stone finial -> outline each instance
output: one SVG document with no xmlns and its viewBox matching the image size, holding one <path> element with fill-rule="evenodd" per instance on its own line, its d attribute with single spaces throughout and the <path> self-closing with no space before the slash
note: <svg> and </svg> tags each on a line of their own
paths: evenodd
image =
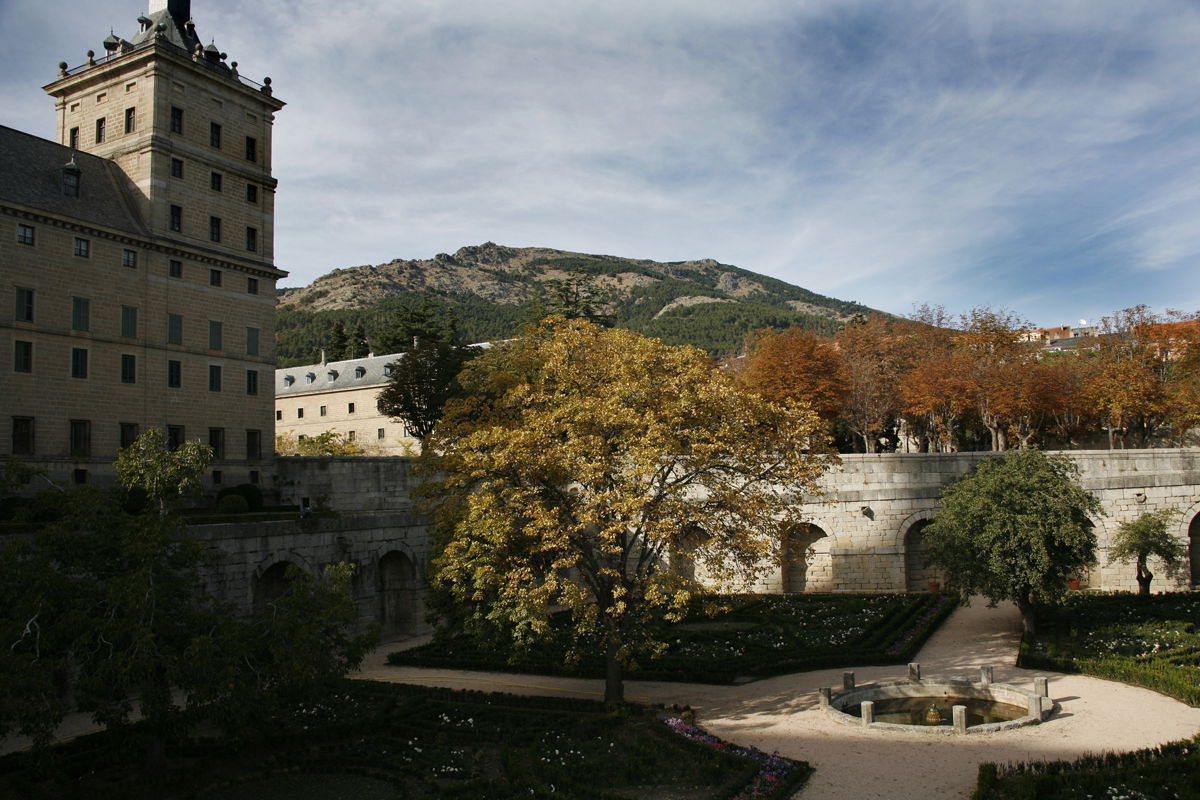
<svg viewBox="0 0 1200 800">
<path fill-rule="evenodd" d="M 862 701 L 860 705 L 860 713 L 863 726 L 870 726 L 874 721 L 874 701 Z"/>
<path fill-rule="evenodd" d="M 819 706 L 824 707 L 829 706 L 831 702 L 832 691 L 832 687 L 821 687 L 818 691 L 818 702 Z"/>
<path fill-rule="evenodd" d="M 855 687 L 855 673 L 852 671 L 843 672 L 843 691 L 852 691 Z"/>
<path fill-rule="evenodd" d="M 270 77 L 264 77 L 263 81 L 263 85 L 260 91 L 265 94 L 271 95 L 273 91 L 271 84 L 272 82 Z"/>
<path fill-rule="evenodd" d="M 87 58 L 87 62 L 86 62 L 88 66 L 94 66 L 95 62 L 94 58 L 95 54 L 93 50 L 88 50 L 86 54 Z"/>
<path fill-rule="evenodd" d="M 908 680 L 915 683 L 921 681 L 921 672 L 920 663 L 913 662 L 908 664 Z"/>
<path fill-rule="evenodd" d="M 981 684 L 986 686 L 991 684 L 994 679 L 994 668 L 988 664 L 987 666 L 980 666 L 980 680 Z"/>
<path fill-rule="evenodd" d="M 1034 678 L 1034 693 L 1040 697 L 1048 697 L 1048 678 L 1039 676 Z"/>
<path fill-rule="evenodd" d="M 66 77 L 67 75 L 68 64 L 64 61 L 60 61 L 58 65 L 58 77 Z"/>
<path fill-rule="evenodd" d="M 956 733 L 965 734 L 967 731 L 967 707 L 964 705 L 954 705 L 952 708 L 952 721 L 953 727 Z"/>
</svg>

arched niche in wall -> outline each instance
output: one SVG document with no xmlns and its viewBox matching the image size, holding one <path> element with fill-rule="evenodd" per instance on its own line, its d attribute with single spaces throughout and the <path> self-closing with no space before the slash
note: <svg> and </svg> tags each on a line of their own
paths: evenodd
<svg viewBox="0 0 1200 800">
<path fill-rule="evenodd" d="M 833 585 L 831 550 L 832 539 L 823 529 L 812 523 L 803 523 L 785 534 L 782 549 L 782 585 L 784 593 L 796 593 L 830 591 Z"/>
<path fill-rule="evenodd" d="M 423 610 L 420 598 L 420 589 L 416 566 L 406 553 L 396 550 L 390 550 L 379 559 L 377 570 L 378 619 L 383 637 L 415 634 Z"/>
<path fill-rule="evenodd" d="M 942 571 L 927 564 L 928 550 L 922 531 L 932 521 L 928 519 L 918 519 L 909 526 L 904 536 L 905 589 L 910 592 L 928 591 L 932 582 L 941 583 L 944 578 Z"/>
</svg>

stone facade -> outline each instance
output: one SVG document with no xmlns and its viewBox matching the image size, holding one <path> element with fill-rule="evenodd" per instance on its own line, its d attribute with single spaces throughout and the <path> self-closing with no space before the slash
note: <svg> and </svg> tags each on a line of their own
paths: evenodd
<svg viewBox="0 0 1200 800">
<path fill-rule="evenodd" d="M 0 261 L 5 265 L 0 291 L 0 351 L 7 360 L 0 400 L 0 459 L 11 457 L 45 468 L 55 479 L 105 481 L 118 448 L 149 426 L 164 427 L 172 439 L 199 439 L 219 451 L 209 474 L 209 484 L 255 482 L 267 475 L 272 455 L 275 281 L 287 274 L 273 267 L 274 189 L 270 163 L 273 114 L 284 105 L 264 86 L 247 81 L 214 50 L 200 49 L 187 2 L 154 3 L 131 41 L 109 36 L 104 56 L 69 71 L 64 64 L 46 91 L 56 99 L 58 143 L 0 127 Z"/>
</svg>

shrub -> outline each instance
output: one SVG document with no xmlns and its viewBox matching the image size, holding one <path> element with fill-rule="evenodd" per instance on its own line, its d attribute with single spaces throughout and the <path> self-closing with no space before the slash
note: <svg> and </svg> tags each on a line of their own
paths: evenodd
<svg viewBox="0 0 1200 800">
<path fill-rule="evenodd" d="M 218 510 L 223 514 L 235 514 L 246 513 L 249 509 L 246 499 L 240 495 L 234 494 L 229 494 L 219 499 L 218 504 Z"/>
<path fill-rule="evenodd" d="M 254 484 L 244 483 L 238 485 L 221 489 L 218 493 L 218 501 L 227 496 L 235 495 L 243 497 L 247 504 L 247 510 L 251 512 L 257 512 L 262 510 L 264 504 L 262 490 Z"/>
</svg>

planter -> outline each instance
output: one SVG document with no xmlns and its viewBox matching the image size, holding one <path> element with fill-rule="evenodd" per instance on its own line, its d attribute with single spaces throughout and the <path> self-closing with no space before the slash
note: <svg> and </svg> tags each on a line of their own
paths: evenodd
<svg viewBox="0 0 1200 800">
<path fill-rule="evenodd" d="M 1081 587 L 1081 583 L 1080 579 L 1076 578 L 1072 578 L 1067 580 L 1068 589 L 1071 591 L 1078 591 Z"/>
<path fill-rule="evenodd" d="M 937 593 L 941 590 L 941 585 L 939 581 L 929 581 L 928 586 L 929 591 L 933 593 Z"/>
</svg>

